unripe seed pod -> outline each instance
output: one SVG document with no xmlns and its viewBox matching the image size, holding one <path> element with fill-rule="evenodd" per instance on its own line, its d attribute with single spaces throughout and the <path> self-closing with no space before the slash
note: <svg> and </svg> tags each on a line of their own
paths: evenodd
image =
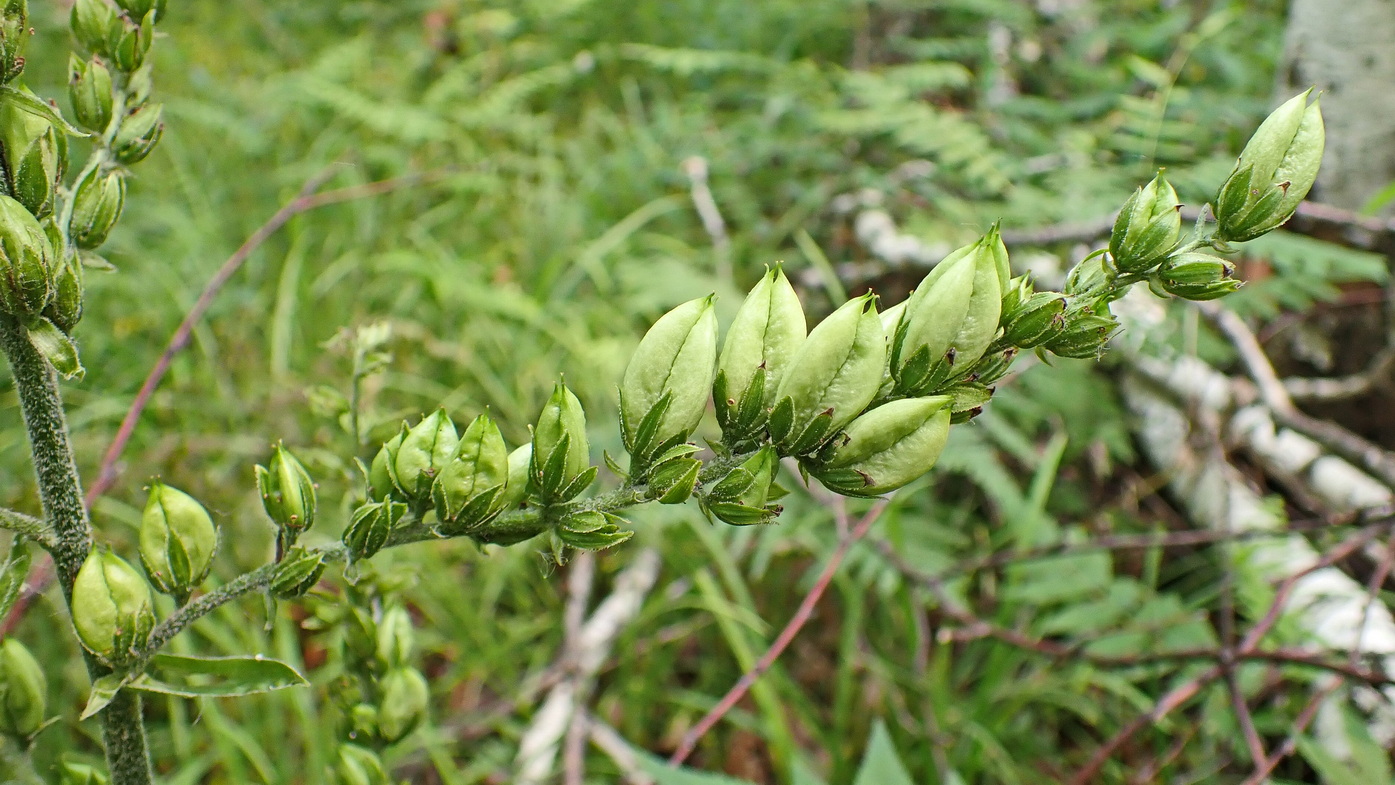
<svg viewBox="0 0 1395 785">
<path fill-rule="evenodd" d="M 1293 214 L 1315 182 L 1325 144 L 1325 131 L 1318 102 L 1307 103 L 1312 90 L 1308 90 L 1283 104 L 1266 118 L 1244 148 L 1233 172 L 1221 188 L 1215 200 L 1215 210 L 1218 224 L 1217 239 L 1238 242 L 1256 238 L 1285 223 Z"/>
<path fill-rule="evenodd" d="M 886 355 L 886 340 L 875 307 L 875 296 L 870 293 L 847 302 L 813 329 L 794 355 L 777 389 L 775 407 L 770 416 L 770 432 L 782 454 L 799 454 L 813 449 L 854 418 L 871 403 L 879 388 Z"/>
<path fill-rule="evenodd" d="M 778 465 L 779 458 L 774 448 L 768 445 L 759 450 L 741 464 L 715 483 L 703 500 L 704 507 L 720 520 L 733 525 L 747 525 L 771 522 L 782 510 L 780 506 L 768 504 Z"/>
<path fill-rule="evenodd" d="M 984 356 L 975 366 L 967 378 L 972 381 L 984 384 L 991 384 L 1002 378 L 1009 369 L 1018 353 L 1018 348 L 1010 347 L 1001 351 L 992 352 Z"/>
<path fill-rule="evenodd" d="M 370 558 L 383 548 L 392 530 L 407 510 L 407 504 L 390 500 L 379 502 L 370 502 L 361 506 L 352 514 L 350 523 L 343 535 L 343 541 L 349 550 L 350 560 L 355 562 L 364 559 Z"/>
<path fill-rule="evenodd" d="M 1240 288 L 1242 282 L 1234 278 L 1235 267 L 1233 263 L 1223 258 L 1200 252 L 1188 252 L 1171 258 L 1159 269 L 1155 277 L 1157 284 L 1167 293 L 1190 300 L 1199 301 L 1216 299 L 1232 293 Z"/>
<path fill-rule="evenodd" d="M 124 176 L 117 170 L 104 173 L 94 170 L 77 186 L 69 229 L 70 237 L 79 248 L 94 249 L 104 243 L 123 210 L 126 191 Z"/>
<path fill-rule="evenodd" d="M 108 785 L 109 780 L 104 772 L 91 765 L 69 761 L 62 764 L 60 775 L 60 785 Z"/>
<path fill-rule="evenodd" d="M 501 509 L 498 503 L 508 482 L 508 451 L 497 425 L 486 415 L 479 415 L 466 429 L 460 438 L 455 451 L 433 484 L 432 495 L 437 515 L 441 521 L 463 529 L 472 528 L 486 521 Z"/>
<path fill-rule="evenodd" d="M 70 253 L 68 259 L 61 264 L 55 279 L 53 297 L 42 314 L 67 334 L 71 334 L 82 317 L 84 293 L 82 264 L 77 255 Z"/>
<path fill-rule="evenodd" d="M 368 477 L 370 498 L 375 501 L 384 501 L 396 488 L 394 479 L 396 455 L 405 437 L 407 430 L 404 423 L 403 430 L 383 445 L 372 461 Z"/>
<path fill-rule="evenodd" d="M 304 595 L 318 583 L 326 565 L 324 552 L 312 551 L 297 546 L 287 551 L 280 562 L 280 567 L 267 588 L 272 596 L 278 599 L 293 599 Z"/>
<path fill-rule="evenodd" d="M 73 108 L 74 118 L 78 125 L 91 131 L 100 133 L 106 130 L 112 118 L 113 108 L 113 85 L 110 71 L 100 59 L 83 60 L 74 55 L 70 55 L 69 66 L 69 98 Z"/>
<path fill-rule="evenodd" d="M 558 382 L 538 418 L 532 441 L 533 447 L 531 459 L 533 480 L 545 497 L 553 497 L 586 473 L 594 474 L 590 469 L 589 448 L 584 410 L 579 400 L 564 383 Z"/>
<path fill-rule="evenodd" d="M 39 219 L 51 214 L 57 186 L 66 164 L 66 145 L 60 131 L 47 120 L 29 112 L 13 102 L 7 102 L 0 109 L 0 144 L 4 149 L 3 184 L 4 192 L 16 199 Z"/>
<path fill-rule="evenodd" d="M 19 202 L 8 196 L 0 195 L 0 310 L 24 320 L 41 313 L 48 304 L 54 293 L 57 262 L 54 251 L 43 229 L 33 215 Z"/>
<path fill-rule="evenodd" d="M 345 743 L 340 745 L 335 768 L 336 785 L 391 785 L 391 781 L 378 754 L 372 750 L 353 744 Z"/>
<path fill-rule="evenodd" d="M 945 445 L 950 427 L 950 398 L 946 396 L 894 400 L 861 416 L 852 422 L 844 432 L 834 439 L 817 460 L 805 462 L 808 470 L 833 492 L 848 496 L 877 496 L 899 488 L 922 476 L 935 464 Z"/>
<path fill-rule="evenodd" d="M 526 444 L 517 448 L 508 455 L 508 479 L 499 506 L 502 511 L 516 508 L 526 500 L 529 489 L 532 453 L 532 444 Z"/>
<path fill-rule="evenodd" d="M 388 672 L 379 682 L 380 695 L 378 724 L 380 736 L 388 743 L 399 741 L 420 725 L 425 718 L 429 700 L 429 688 L 423 675 L 413 668 L 399 667 Z"/>
<path fill-rule="evenodd" d="M 1108 249 L 1117 267 L 1121 272 L 1144 272 L 1153 268 L 1176 248 L 1181 229 L 1180 205 L 1175 191 L 1160 172 L 1149 184 L 1136 190 L 1125 203 L 1114 224 Z"/>
<path fill-rule="evenodd" d="M 204 580 L 210 569 L 218 541 L 218 532 L 205 508 L 190 495 L 156 480 L 152 485 L 142 519 L 139 535 L 141 559 L 151 582 L 159 591 L 180 598 L 186 597 L 192 588 Z"/>
<path fill-rule="evenodd" d="M 317 506 L 315 486 L 307 470 L 293 454 L 278 442 L 266 467 L 258 465 L 254 468 L 259 492 L 265 512 L 280 529 L 282 549 L 290 548 L 301 533 L 314 524 Z"/>
<path fill-rule="evenodd" d="M 164 127 L 162 120 L 163 105 L 137 106 L 128 113 L 113 142 L 113 151 L 117 160 L 122 164 L 129 165 L 137 163 L 145 159 L 158 143 L 163 133 Z"/>
<path fill-rule="evenodd" d="M 432 485 L 457 448 L 459 439 L 453 422 L 443 409 L 437 409 L 408 431 L 397 450 L 393 465 L 393 475 L 398 488 L 412 502 L 423 502 L 429 499 Z"/>
<path fill-rule="evenodd" d="M 81 46 L 89 52 L 106 57 L 111 57 L 114 42 L 124 30 L 124 26 L 115 9 L 102 0 L 75 0 L 70 19 L 70 25 L 75 37 Z"/>
<path fill-rule="evenodd" d="M 717 360 L 717 324 L 712 295 L 679 305 L 657 320 L 640 342 L 628 364 L 620 388 L 620 416 L 625 446 L 631 453 L 637 466 L 643 466 L 654 453 L 685 439 L 697 428 L 706 409 Z"/>
<path fill-rule="evenodd" d="M 152 595 L 146 580 L 125 561 L 106 548 L 92 550 L 77 574 L 72 593 L 72 617 L 78 636 L 87 649 L 108 662 L 121 662 L 132 649 L 144 644 L 155 624 Z"/>
<path fill-rule="evenodd" d="M 42 669 L 32 655 L 17 639 L 8 638 L 0 642 L 0 733 L 21 739 L 32 736 L 42 725 L 46 713 L 47 685 Z"/>
<path fill-rule="evenodd" d="M 1094 314 L 1092 308 L 1066 312 L 1066 326 L 1054 337 L 1043 345 L 1045 349 L 1061 357 L 1081 359 L 1097 359 L 1110 339 L 1120 327 L 1118 321 L 1106 310 L 1104 316 Z"/>
<path fill-rule="evenodd" d="M 1006 253 L 996 227 L 976 243 L 956 250 L 939 263 L 909 297 L 906 309 L 891 344 L 891 371 L 898 393 L 913 394 L 934 388 L 957 375 L 955 369 L 966 369 L 979 359 L 991 343 L 998 329 L 1005 281 L 1002 276 Z"/>
<path fill-rule="evenodd" d="M 747 296 L 730 326 L 722 348 L 713 385 L 713 395 L 717 419 L 727 439 L 734 442 L 754 438 L 763 426 L 766 415 L 774 404 L 776 390 L 794 354 L 805 339 L 807 331 L 804 313 L 797 295 L 780 267 L 765 274 Z"/>
<path fill-rule="evenodd" d="M 27 0 L 4 0 L 3 9 L 0 9 L 0 84 L 12 81 L 22 72 L 25 62 L 24 54 L 30 32 L 28 13 Z"/>
<path fill-rule="evenodd" d="M 350 732 L 352 738 L 378 739 L 378 710 L 376 706 L 366 703 L 357 703 L 350 711 Z"/>
<path fill-rule="evenodd" d="M 116 0 L 117 5 L 121 7 L 132 19 L 141 19 L 153 9 L 156 13 L 156 21 L 164 20 L 167 0 Z"/>
<path fill-rule="evenodd" d="M 1004 316 L 1004 334 L 1002 340 L 1003 344 L 1023 348 L 1031 348 L 1048 341 L 1064 327 L 1064 313 L 1066 302 L 1064 295 L 1047 291 L 1034 293 L 1012 313 Z"/>
<path fill-rule="evenodd" d="M 153 14 L 147 14 L 142 17 L 132 17 L 131 21 L 121 20 L 119 27 L 113 27 L 114 34 L 111 40 L 111 58 L 114 65 L 123 72 L 130 73 L 137 71 L 145 61 L 153 38 Z"/>
<path fill-rule="evenodd" d="M 386 669 L 390 670 L 408 665 L 413 657 L 415 642 L 415 633 L 410 614 L 402 606 L 394 606 L 384 613 L 377 630 L 376 652 L 378 660 Z"/>
</svg>

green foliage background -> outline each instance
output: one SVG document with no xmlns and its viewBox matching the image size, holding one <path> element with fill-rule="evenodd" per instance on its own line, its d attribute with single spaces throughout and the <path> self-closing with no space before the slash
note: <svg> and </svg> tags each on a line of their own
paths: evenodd
<svg viewBox="0 0 1395 785">
<path fill-rule="evenodd" d="M 124 479 L 94 510 L 103 537 L 129 547 L 143 501 L 142 480 L 155 474 L 203 499 L 224 529 L 216 577 L 264 563 L 274 538 L 256 500 L 250 467 L 282 438 L 311 465 L 329 509 L 310 538 L 336 538 L 356 481 L 351 456 L 371 456 L 341 425 L 350 368 L 340 331 L 381 319 L 393 323 L 392 366 L 366 390 L 374 439 L 442 401 L 462 421 L 487 407 L 517 445 L 560 371 L 592 411 L 593 445 L 618 453 L 613 390 L 642 329 L 672 304 L 715 290 L 728 316 L 765 265 L 783 259 L 790 270 L 864 258 L 845 221 L 827 207 L 836 195 L 871 187 L 906 230 L 934 242 L 964 243 L 999 218 L 1012 229 L 1104 216 L 1161 165 L 1189 204 L 1204 202 L 1268 107 L 1283 23 L 1281 2 L 928 0 L 516 0 L 512 2 L 172 0 L 155 68 L 169 126 L 159 150 L 132 180 L 126 217 L 108 247 L 120 274 L 88 276 L 88 312 L 78 334 L 89 376 L 66 388 L 80 456 L 89 477 L 143 377 L 215 268 L 310 175 L 334 164 L 332 188 L 408 176 L 422 182 L 299 216 L 255 254 L 220 297 L 153 401 L 124 459 Z M 895 749 L 914 782 L 1039 782 L 1078 767 L 1100 739 L 1144 709 L 1174 676 L 1153 666 L 1113 672 L 1043 659 L 987 640 L 942 638 L 933 601 L 866 545 L 855 550 L 809 628 L 755 692 L 700 748 L 696 765 L 761 782 L 852 782 L 868 742 Z M 1048 545 L 1104 531 L 1157 530 L 1167 518 L 1140 471 L 1106 371 L 1070 362 L 1027 370 L 1005 386 L 987 416 L 961 429 L 934 475 L 901 494 L 877 532 L 920 569 L 935 570 L 1000 548 Z M 605 670 L 592 707 L 635 745 L 662 754 L 740 676 L 789 616 L 838 539 L 825 507 L 796 492 L 780 525 L 754 530 L 710 527 L 693 508 L 644 512 L 635 541 L 601 559 L 608 577 L 640 547 L 658 547 L 665 563 L 660 583 Z M 411 782 L 482 783 L 507 767 L 536 702 L 526 688 L 557 654 L 564 581 L 527 547 L 478 553 L 460 546 L 408 548 L 377 557 L 378 573 L 399 579 L 419 622 L 435 704 L 433 725 L 394 749 L 393 761 Z M 299 628 L 305 612 L 244 602 L 212 616 L 176 642 L 176 651 L 269 654 L 308 668 L 315 688 L 231 701 L 152 701 L 156 756 L 168 783 L 320 782 L 341 731 L 329 697 L 338 676 L 333 641 Z M 950 589 L 989 619 L 1112 654 L 1210 644 L 1219 564 L 1204 551 L 1183 559 L 1116 559 L 1105 553 L 955 574 Z M 45 733 L 38 758 L 48 765 L 76 738 L 78 755 L 94 753 L 93 727 L 72 721 L 86 695 L 56 594 L 38 603 L 17 632 L 49 662 L 69 661 L 69 679 L 51 673 L 65 727 Z M 1265 314 L 1332 295 L 1332 281 L 1378 275 L 1369 258 L 1333 251 L 1329 264 L 1245 290 L 1238 305 Z M 1201 711 L 1194 741 L 1163 773 L 1188 782 L 1221 775 L 1242 747 L 1223 698 Z M 0 503 L 28 510 L 32 491 L 15 394 L 0 387 Z M 66 26 L 57 4 L 37 5 L 29 86 L 61 96 Z M 733 246 L 727 270 L 692 208 L 681 161 L 703 155 Z M 1177 726 L 1146 736 L 1107 775 L 1120 782 L 1130 762 L 1163 752 Z M 817 287 L 804 293 L 811 315 L 828 311 L 831 296 Z M 616 781 L 611 762 L 591 757 L 592 782 Z M 1259 717 L 1276 733 L 1289 718 L 1277 708 Z M 1277 238 L 1275 257 L 1301 253 Z"/>
</svg>

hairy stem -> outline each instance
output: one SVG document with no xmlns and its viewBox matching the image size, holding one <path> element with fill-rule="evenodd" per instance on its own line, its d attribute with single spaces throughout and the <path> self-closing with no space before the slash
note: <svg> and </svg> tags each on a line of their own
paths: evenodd
<svg viewBox="0 0 1395 785">
<path fill-rule="evenodd" d="M 35 541 L 47 550 L 51 550 L 55 547 L 56 541 L 53 532 L 45 521 L 16 511 L 0 508 L 0 529 L 6 529 Z"/>
<path fill-rule="evenodd" d="M 30 342 L 26 328 L 11 317 L 0 318 L 0 346 L 10 363 L 31 446 L 40 499 L 46 519 L 52 530 L 50 549 L 63 593 L 71 608 L 74 581 L 92 546 L 92 531 L 83 502 L 82 487 L 76 467 L 55 371 Z M 153 779 L 138 695 L 124 691 L 100 714 L 108 765 L 113 785 L 149 785 Z M 88 673 L 94 680 L 109 671 L 84 650 Z"/>
</svg>

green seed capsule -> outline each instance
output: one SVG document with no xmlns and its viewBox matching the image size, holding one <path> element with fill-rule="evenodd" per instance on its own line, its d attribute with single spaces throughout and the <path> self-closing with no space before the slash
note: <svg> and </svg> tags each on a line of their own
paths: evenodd
<svg viewBox="0 0 1395 785">
<path fill-rule="evenodd" d="M 804 313 L 797 295 L 780 267 L 767 272 L 750 292 L 733 320 L 722 348 L 713 387 L 713 397 L 718 421 L 728 441 L 737 442 L 753 439 L 764 425 L 766 415 L 775 402 L 775 392 L 796 351 L 805 339 L 807 331 Z"/>
<path fill-rule="evenodd" d="M 279 442 L 267 467 L 256 465 L 255 470 L 259 491 L 265 511 L 281 530 L 283 550 L 293 544 L 298 537 L 314 523 L 317 506 L 315 486 L 308 472 L 300 461 Z"/>
<path fill-rule="evenodd" d="M 342 539 L 349 551 L 350 560 L 355 562 L 372 557 L 384 547 L 394 527 L 407 511 L 407 504 L 390 500 L 379 502 L 370 502 L 357 508 L 351 516 L 350 524 L 345 530 Z"/>
<path fill-rule="evenodd" d="M 813 329 L 794 355 L 777 389 L 776 404 L 769 421 L 771 434 L 782 454 L 801 454 L 813 449 L 854 418 L 871 403 L 879 388 L 886 355 L 886 338 L 875 308 L 875 296 L 870 293 L 847 302 Z"/>
<path fill-rule="evenodd" d="M 912 395 L 934 388 L 962 373 L 982 356 L 997 333 L 1001 313 L 1004 282 L 1001 271 L 1007 257 L 996 228 L 976 243 L 956 250 L 938 264 L 912 294 L 891 346 L 891 371 L 898 393 Z"/>
<path fill-rule="evenodd" d="M 75 0 L 70 19 L 70 25 L 76 39 L 85 50 L 110 59 L 114 42 L 124 30 L 124 26 L 115 9 L 102 0 Z"/>
<path fill-rule="evenodd" d="M 320 551 L 311 551 L 301 547 L 296 547 L 288 550 L 279 563 L 279 568 L 268 586 L 268 590 L 272 596 L 278 599 L 293 599 L 302 596 L 311 590 L 318 582 L 326 566 L 325 555 Z"/>
<path fill-rule="evenodd" d="M 408 431 L 397 449 L 393 466 L 393 476 L 398 488 L 410 501 L 423 502 L 430 498 L 431 487 L 456 450 L 459 440 L 454 424 L 443 409 L 437 409 Z"/>
<path fill-rule="evenodd" d="M 1064 313 L 1067 302 L 1062 294 L 1047 291 L 1034 293 L 1020 306 L 1004 318 L 1004 331 L 1002 342 L 1008 345 L 1023 348 L 1035 347 L 1049 340 L 1064 327 Z"/>
<path fill-rule="evenodd" d="M 378 625 L 376 645 L 376 655 L 379 662 L 388 670 L 405 666 L 410 663 L 413 656 L 415 644 L 415 633 L 410 614 L 402 606 L 394 606 L 384 613 Z"/>
<path fill-rule="evenodd" d="M 104 772 L 88 764 L 67 761 L 62 764 L 60 771 L 60 785 L 108 785 L 109 780 Z"/>
<path fill-rule="evenodd" d="M 508 479 L 508 451 L 497 425 L 486 415 L 480 415 L 467 428 L 458 441 L 457 448 L 433 484 L 432 495 L 438 519 L 464 529 L 472 528 L 486 521 L 501 509 L 498 503 L 504 492 Z"/>
<path fill-rule="evenodd" d="M 335 770 L 336 785 L 391 785 L 391 781 L 380 758 L 377 753 L 369 749 L 352 744 L 345 743 L 340 745 Z"/>
<path fill-rule="evenodd" d="M 1119 322 L 1104 308 L 1105 315 L 1097 315 L 1094 308 L 1072 310 L 1066 313 L 1066 325 L 1057 335 L 1042 345 L 1045 349 L 1061 357 L 1081 359 L 1097 359 L 1109 341 L 1119 328 Z"/>
<path fill-rule="evenodd" d="M 1243 283 L 1234 278 L 1235 266 L 1228 260 L 1202 252 L 1190 252 L 1172 257 L 1160 268 L 1155 277 L 1157 285 L 1166 292 L 1181 298 L 1196 301 L 1216 299 L 1237 291 Z"/>
<path fill-rule="evenodd" d="M 96 133 L 104 132 L 110 124 L 113 112 L 113 85 L 110 71 L 101 59 L 84 60 L 70 54 L 69 67 L 69 98 L 73 108 L 75 121 L 80 126 Z"/>
<path fill-rule="evenodd" d="M 620 390 L 621 427 L 625 445 L 633 457 L 634 473 L 641 474 L 651 456 L 673 444 L 684 441 L 697 427 L 706 409 L 716 367 L 717 324 L 712 295 L 679 305 L 660 318 L 644 336 L 626 368 Z"/>
<path fill-rule="evenodd" d="M 943 451 L 950 427 L 951 401 L 948 395 L 892 401 L 860 416 L 832 441 L 818 459 L 805 462 L 806 468 L 830 490 L 847 496 L 876 496 L 900 488 L 928 472 Z"/>
<path fill-rule="evenodd" d="M 149 586 L 139 572 L 108 549 L 94 549 L 80 568 L 73 587 L 72 616 L 78 636 L 87 649 L 108 662 L 121 662 L 132 649 L 144 644 L 155 624 L 153 601 Z"/>
<path fill-rule="evenodd" d="M 372 461 L 368 475 L 369 493 L 370 498 L 375 501 L 383 501 L 397 489 L 394 478 L 396 455 L 407 433 L 407 429 L 404 422 L 402 430 L 382 446 Z"/>
<path fill-rule="evenodd" d="M 42 725 L 46 713 L 47 685 L 42 669 L 32 655 L 17 639 L 8 638 L 0 642 L 0 733 L 21 739 L 31 737 Z"/>
<path fill-rule="evenodd" d="M 133 19 L 141 19 L 152 10 L 156 12 L 156 22 L 164 19 L 168 0 L 116 0 L 117 4 Z"/>
<path fill-rule="evenodd" d="M 51 300 L 56 287 L 57 259 L 47 236 L 35 217 L 19 202 L 8 196 L 0 195 L 0 310 L 26 320 L 41 313 Z"/>
<path fill-rule="evenodd" d="M 590 466 L 589 449 L 584 410 L 579 400 L 564 383 L 558 382 L 539 416 L 533 433 L 531 463 L 532 480 L 543 496 L 551 501 L 563 501 L 569 492 L 573 496 L 583 490 L 588 481 L 579 488 L 573 487 L 588 476 L 594 480 L 595 470 Z"/>
<path fill-rule="evenodd" d="M 1180 205 L 1175 191 L 1160 172 L 1148 185 L 1137 190 L 1125 203 L 1115 222 L 1109 244 L 1110 253 L 1118 269 L 1123 272 L 1144 272 L 1153 268 L 1176 248 L 1181 230 Z"/>
<path fill-rule="evenodd" d="M 56 189 L 66 164 L 66 146 L 60 132 L 47 120 L 30 113 L 12 101 L 0 106 L 0 144 L 3 148 L 3 191 L 16 199 L 38 218 L 42 219 L 52 212 Z"/>
<path fill-rule="evenodd" d="M 190 495 L 156 480 L 152 485 L 142 519 L 139 536 L 141 559 L 151 582 L 159 591 L 180 598 L 187 597 L 192 588 L 204 580 L 210 569 L 218 541 L 218 532 L 205 508 Z"/>
<path fill-rule="evenodd" d="M 128 113 L 115 138 L 112 147 L 116 158 L 121 164 L 130 165 L 143 161 L 158 143 L 163 134 L 162 105 L 137 106 Z"/>
<path fill-rule="evenodd" d="M 131 23 L 120 19 L 120 26 L 112 28 L 111 47 L 111 58 L 114 65 L 123 72 L 130 73 L 137 71 L 145 61 L 153 39 L 154 14 L 148 13 L 142 17 L 132 17 Z"/>
<path fill-rule="evenodd" d="M 70 237 L 80 249 L 94 249 L 103 244 L 123 211 L 126 192 L 124 176 L 115 170 L 104 173 L 94 170 L 78 185 L 74 199 L 70 224 Z"/>
<path fill-rule="evenodd" d="M 380 696 L 378 723 L 380 736 L 388 743 L 399 741 L 421 724 L 425 720 L 429 699 L 429 688 L 423 675 L 413 668 L 399 667 L 388 672 L 379 682 Z"/>
<path fill-rule="evenodd" d="M 84 300 L 83 266 L 77 254 L 70 253 L 67 260 L 60 265 L 54 284 L 54 295 L 42 314 L 67 334 L 71 334 L 82 317 Z"/>
<path fill-rule="evenodd" d="M 29 21 L 27 0 L 4 0 L 3 7 L 0 11 L 0 84 L 7 83 L 18 77 L 23 70 L 25 63 L 24 55 L 28 39 L 31 32 Z"/>
<path fill-rule="evenodd" d="M 1318 102 L 1308 103 L 1311 89 L 1287 101 L 1267 117 L 1244 148 L 1233 172 L 1221 188 L 1215 201 L 1219 240 L 1238 242 L 1254 239 L 1283 224 L 1291 217 L 1315 182 L 1325 144 L 1325 130 Z"/>
<path fill-rule="evenodd" d="M 714 484 L 702 500 L 704 508 L 720 520 L 733 525 L 746 525 L 766 523 L 774 520 L 783 509 L 777 505 L 769 504 L 780 458 L 772 447 L 766 445 Z"/>
<path fill-rule="evenodd" d="M 530 487 L 530 474 L 532 454 L 532 444 L 526 444 L 517 448 L 508 455 L 508 479 L 499 504 L 501 510 L 516 509 L 526 500 Z"/>
</svg>

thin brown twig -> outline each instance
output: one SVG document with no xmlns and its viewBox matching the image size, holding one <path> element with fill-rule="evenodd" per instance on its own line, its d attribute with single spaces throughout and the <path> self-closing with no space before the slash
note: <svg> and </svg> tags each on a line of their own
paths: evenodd
<svg viewBox="0 0 1395 785">
<path fill-rule="evenodd" d="M 750 670 L 743 674 L 721 700 L 684 735 L 668 762 L 672 766 L 679 766 L 689 757 L 702 737 L 718 722 L 735 707 L 750 689 L 770 668 L 812 616 L 815 608 L 852 546 L 865 536 L 887 505 L 887 499 L 880 499 L 866 512 L 847 536 L 842 540 L 813 586 L 801 602 L 795 613 L 771 645 Z"/>
</svg>

